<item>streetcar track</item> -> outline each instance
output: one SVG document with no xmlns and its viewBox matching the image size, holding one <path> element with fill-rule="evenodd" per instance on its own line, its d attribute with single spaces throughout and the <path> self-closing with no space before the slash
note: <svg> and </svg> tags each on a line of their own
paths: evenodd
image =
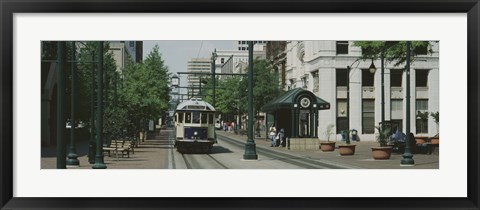
<svg viewBox="0 0 480 210">
<path fill-rule="evenodd" d="M 281 152 L 271 150 L 259 147 L 255 147 L 257 151 L 262 153 L 264 156 L 275 159 L 298 166 L 308 169 L 345 169 L 350 167 L 338 166 L 340 165 L 331 164 L 312 159 L 308 157 L 302 157 L 289 154 Z M 217 137 L 234 145 L 238 147 L 244 147 L 244 143 L 231 138 L 230 137 L 218 135 Z"/>
<path fill-rule="evenodd" d="M 210 154 L 206 154 L 207 158 L 208 157 L 221 167 L 223 169 L 228 169 L 228 167 L 226 166 L 211 155 Z M 192 163 L 186 158 L 188 157 L 187 154 L 183 154 L 183 153 L 181 154 L 183 159 L 184 159 L 187 169 L 194 169 L 194 166 L 193 168 Z"/>
<path fill-rule="evenodd" d="M 215 158 L 209 154 L 206 155 L 212 159 L 224 169 L 228 169 L 228 167 L 223 164 Z"/>
<path fill-rule="evenodd" d="M 173 148 L 174 143 L 174 139 L 173 132 L 171 132 L 169 136 L 169 141 L 170 147 L 169 149 L 171 161 L 170 161 L 172 164 L 172 169 L 176 169 L 175 159 L 174 154 L 174 146 Z"/>
<path fill-rule="evenodd" d="M 190 163 L 187 159 L 185 155 L 185 154 L 182 153 L 181 156 L 182 154 L 182 158 L 183 158 L 186 165 L 187 169 L 193 169 L 193 168 Z"/>
</svg>

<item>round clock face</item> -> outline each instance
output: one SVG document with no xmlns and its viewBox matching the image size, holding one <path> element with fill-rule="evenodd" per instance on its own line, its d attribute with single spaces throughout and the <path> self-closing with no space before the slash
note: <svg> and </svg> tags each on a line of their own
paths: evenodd
<svg viewBox="0 0 480 210">
<path fill-rule="evenodd" d="M 302 97 L 304 98 L 301 98 L 300 102 L 301 106 L 305 108 L 310 106 L 311 101 L 310 100 L 310 99 L 306 97 Z"/>
</svg>

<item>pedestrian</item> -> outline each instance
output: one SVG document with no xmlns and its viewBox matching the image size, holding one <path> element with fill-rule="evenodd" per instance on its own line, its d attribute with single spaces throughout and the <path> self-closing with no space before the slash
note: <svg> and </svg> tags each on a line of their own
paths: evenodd
<svg viewBox="0 0 480 210">
<path fill-rule="evenodd" d="M 255 124 L 255 127 L 256 135 L 254 135 L 258 138 L 262 137 L 261 136 L 260 129 L 261 131 L 260 127 L 260 123 L 258 120 Z"/>
<path fill-rule="evenodd" d="M 273 123 L 269 130 L 269 135 L 271 139 L 271 147 L 274 147 L 276 144 L 276 129 L 274 124 Z"/>
<path fill-rule="evenodd" d="M 278 136 L 280 140 L 279 147 L 285 147 L 285 132 L 283 128 L 281 128 L 278 134 Z"/>
</svg>

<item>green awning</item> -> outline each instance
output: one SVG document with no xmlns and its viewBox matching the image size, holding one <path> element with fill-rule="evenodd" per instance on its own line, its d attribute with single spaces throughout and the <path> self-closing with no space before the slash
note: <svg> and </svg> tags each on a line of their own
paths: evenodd
<svg viewBox="0 0 480 210">
<path fill-rule="evenodd" d="M 322 99 L 316 96 L 311 92 L 307 90 L 300 88 L 296 88 L 288 91 L 282 95 L 274 99 L 262 107 L 262 111 L 265 112 L 273 111 L 283 109 L 290 109 L 294 108 L 294 104 L 297 104 L 297 107 L 299 102 L 299 98 L 304 96 L 309 98 L 312 99 L 312 104 L 311 106 L 316 108 L 318 110 L 329 109 L 331 104 Z"/>
</svg>

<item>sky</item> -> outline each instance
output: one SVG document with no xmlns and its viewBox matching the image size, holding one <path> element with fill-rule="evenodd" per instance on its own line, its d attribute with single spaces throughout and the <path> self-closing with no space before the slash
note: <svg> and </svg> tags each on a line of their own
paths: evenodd
<svg viewBox="0 0 480 210">
<path fill-rule="evenodd" d="M 224 41 L 216 41 L 210 40 L 202 41 L 198 40 L 193 41 L 143 41 L 143 55 L 144 59 L 146 58 L 156 44 L 159 46 L 159 50 L 165 63 L 169 67 L 169 72 L 173 73 L 178 72 L 187 72 L 187 61 L 192 58 L 211 58 L 211 54 L 215 49 L 220 50 L 234 50 L 234 45 L 233 47 L 234 42 L 230 40 Z M 187 82 L 187 75 L 183 74 L 178 76 L 180 77 L 180 86 L 186 86 Z"/>
</svg>

